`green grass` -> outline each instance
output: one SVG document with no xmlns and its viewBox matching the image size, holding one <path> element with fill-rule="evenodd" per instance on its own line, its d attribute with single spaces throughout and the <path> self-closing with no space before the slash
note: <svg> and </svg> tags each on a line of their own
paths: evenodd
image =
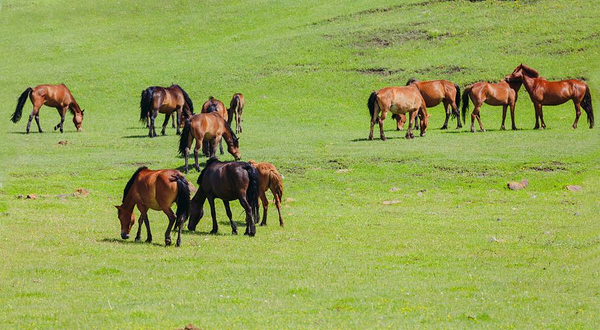
<svg viewBox="0 0 600 330">
<path fill-rule="evenodd" d="M 523 61 L 549 78 L 585 77 L 598 107 L 600 95 L 598 2 L 594 1 L 428 1 L 291 1 L 76 1 L 8 1 L 0 2 L 0 91 L 1 117 L 6 119 L 0 145 L 3 168 L 0 175 L 0 328 L 55 328 L 176 329 L 190 322 L 202 328 L 581 328 L 598 328 L 600 245 L 600 129 L 587 130 L 583 114 L 579 130 L 570 129 L 574 116 L 573 104 L 545 108 L 546 131 L 533 131 L 533 106 L 522 89 L 516 110 L 518 131 L 499 131 L 501 108 L 485 106 L 481 114 L 488 133 L 436 129 L 444 123 L 441 107 L 429 109 L 431 126 L 426 137 L 408 141 L 386 120 L 388 141 L 368 141 L 367 97 L 375 88 L 404 84 L 408 78 L 453 80 L 463 87 L 478 80 L 499 80 Z M 146 138 L 147 131 L 138 123 L 140 91 L 150 85 L 168 85 L 173 82 L 184 87 L 198 106 L 211 94 L 227 103 L 234 92 L 243 92 L 247 100 L 241 142 L 242 158 L 273 162 L 285 177 L 284 207 L 285 228 L 278 228 L 275 207 L 270 208 L 269 226 L 258 228 L 257 237 L 232 236 L 221 202 L 216 203 L 221 235 L 208 235 L 210 218 L 202 219 L 197 233 L 184 233 L 181 248 L 163 246 L 166 217 L 157 211 L 149 213 L 156 245 L 120 240 L 116 210 L 126 181 L 140 164 L 155 168 L 179 168 L 184 161 L 176 155 L 177 138 L 170 127 L 166 137 Z M 51 130 L 59 119 L 54 109 L 42 108 L 40 119 L 45 133 L 24 135 L 26 122 L 8 123 L 19 95 L 29 85 L 65 82 L 86 112 L 82 133 L 76 133 L 69 116 L 62 135 Z M 531 184 L 523 191 L 508 191 L 505 183 L 526 178 Z M 91 191 L 87 198 L 55 196 L 74 192 L 79 187 Z M 243 221 L 240 204 L 233 203 L 235 221 Z M 567 184 L 582 185 L 582 192 L 566 191 Z M 37 200 L 17 199 L 17 195 L 38 194 Z M 198 173 L 191 171 L 187 178 L 195 182 Z M 397 198 L 401 203 L 382 205 Z M 374 68 L 387 74 L 369 73 Z M 26 104 L 24 119 L 32 105 Z"/>
</svg>

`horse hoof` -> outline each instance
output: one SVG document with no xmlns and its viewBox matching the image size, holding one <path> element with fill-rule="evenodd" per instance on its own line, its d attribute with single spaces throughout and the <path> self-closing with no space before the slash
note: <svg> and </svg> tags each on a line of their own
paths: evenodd
<svg viewBox="0 0 600 330">
<path fill-rule="evenodd" d="M 512 130 L 516 131 L 517 129 L 518 131 L 517 127 L 512 127 Z"/>
<path fill-rule="evenodd" d="M 384 136 L 382 136 L 381 139 L 382 141 L 386 141 L 388 139 Z"/>
<path fill-rule="evenodd" d="M 171 244 L 171 239 L 165 239 L 165 244 L 166 246 L 170 246 Z"/>
<path fill-rule="evenodd" d="M 145 243 L 151 243 L 152 241 L 151 237 L 150 239 L 149 237 L 146 241 L 145 239 Z"/>
<path fill-rule="evenodd" d="M 446 130 L 447 128 L 447 126 L 443 126 L 439 129 L 442 130 Z"/>
<path fill-rule="evenodd" d="M 136 237 L 135 240 L 137 242 L 139 242 L 141 239 L 141 237 Z"/>
<path fill-rule="evenodd" d="M 210 234 L 214 234 L 213 235 L 217 234 L 217 230 L 211 230 Z"/>
<path fill-rule="evenodd" d="M 266 223 L 262 222 L 261 221 L 260 226 L 266 226 Z"/>
<path fill-rule="evenodd" d="M 505 127 L 503 126 L 501 126 L 500 130 L 504 131 L 505 129 Z"/>
<path fill-rule="evenodd" d="M 233 230 L 232 233 L 232 235 L 238 235 L 238 232 L 235 230 Z"/>
</svg>

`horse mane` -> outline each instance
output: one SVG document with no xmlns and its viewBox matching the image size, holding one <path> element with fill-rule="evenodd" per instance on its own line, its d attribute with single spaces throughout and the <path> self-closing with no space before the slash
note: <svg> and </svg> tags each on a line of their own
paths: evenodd
<svg viewBox="0 0 600 330">
<path fill-rule="evenodd" d="M 212 157 L 208 160 L 207 161 L 205 166 L 202 170 L 197 180 L 197 184 L 199 184 L 200 185 L 207 169 L 208 169 L 209 165 L 219 161 L 217 157 Z"/>
<path fill-rule="evenodd" d="M 193 103 L 191 99 L 184 89 L 180 86 L 176 84 L 172 84 L 171 88 L 172 87 L 176 87 L 181 91 L 183 95 L 185 100 L 189 107 L 192 115 L 194 115 L 193 111 L 194 109 Z"/>
<path fill-rule="evenodd" d="M 141 167 L 139 167 L 129 180 L 126 185 L 124 190 L 122 202 L 124 203 L 125 201 L 125 199 L 129 192 L 135 180 L 141 171 L 147 169 L 146 165 Z"/>
<path fill-rule="evenodd" d="M 539 72 L 530 67 L 526 66 L 528 65 L 521 64 L 521 69 L 526 72 L 529 76 L 531 76 L 535 78 L 539 77 Z"/>
<path fill-rule="evenodd" d="M 407 81 L 406 86 L 407 86 L 415 82 L 419 82 L 420 81 L 415 78 L 411 78 Z"/>
<path fill-rule="evenodd" d="M 231 126 L 225 120 L 225 126 L 229 134 L 232 136 L 234 147 L 239 147 L 239 141 L 237 137 L 231 128 Z"/>
</svg>

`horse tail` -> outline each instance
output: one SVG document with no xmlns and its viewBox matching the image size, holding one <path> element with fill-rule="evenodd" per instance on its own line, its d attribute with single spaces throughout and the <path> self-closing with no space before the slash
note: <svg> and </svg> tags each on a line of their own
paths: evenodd
<svg viewBox="0 0 600 330">
<path fill-rule="evenodd" d="M 367 105 L 372 119 L 375 112 L 375 106 L 377 102 L 377 98 L 378 94 L 375 90 L 374 92 L 372 92 L 368 100 L 368 104 Z"/>
<path fill-rule="evenodd" d="M 141 97 L 140 108 L 141 109 L 140 116 L 140 121 L 146 123 L 148 118 L 149 113 L 153 102 L 153 89 L 154 88 L 150 87 L 142 91 Z"/>
<path fill-rule="evenodd" d="M 282 200 L 283 190 L 283 185 L 281 175 L 275 170 L 271 170 L 269 174 L 269 186 L 273 188 L 273 192 L 276 197 L 281 201 Z"/>
<path fill-rule="evenodd" d="M 14 123 L 16 123 L 21 119 L 23 107 L 26 101 L 28 96 L 29 96 L 33 89 L 29 86 L 21 95 L 18 100 L 18 102 L 15 111 L 12 115 L 10 120 Z"/>
<path fill-rule="evenodd" d="M 189 137 L 191 133 L 191 125 L 190 120 L 187 120 L 183 129 L 180 136 L 179 147 L 179 154 L 181 155 L 185 155 L 185 150 L 188 146 L 188 143 Z"/>
<path fill-rule="evenodd" d="M 587 119 L 591 129 L 592 128 L 594 127 L 594 117 L 593 113 L 592 100 L 590 92 L 589 86 L 586 85 L 586 89 L 584 97 L 581 103 L 581 107 L 583 107 L 586 112 L 587 116 Z"/>
<path fill-rule="evenodd" d="M 177 188 L 178 188 L 176 200 L 177 207 L 176 216 L 177 214 L 177 219 L 181 219 L 186 220 L 189 214 L 190 208 L 190 192 L 189 185 L 185 177 L 180 174 L 175 174 L 171 180 L 177 183 Z"/>
<path fill-rule="evenodd" d="M 254 222 L 258 219 L 259 215 L 259 206 L 258 202 L 259 198 L 259 178 L 258 173 L 254 166 L 246 162 L 243 168 L 248 172 L 249 182 L 248 187 L 246 193 L 246 198 L 251 208 L 252 221 Z"/>
<path fill-rule="evenodd" d="M 461 104 L 461 98 L 460 100 L 461 94 L 460 87 L 456 84 L 454 84 L 455 90 L 456 88 L 455 101 L 457 109 L 457 110 L 456 114 L 453 110 L 452 115 L 452 119 L 455 119 L 459 114 L 458 112 L 460 108 Z M 463 120 L 464 122 L 464 119 Z"/>
<path fill-rule="evenodd" d="M 469 87 L 466 87 L 462 95 L 462 110 L 461 108 L 463 123 L 466 119 L 466 114 L 469 108 L 469 97 L 472 86 L 467 86 Z"/>
<path fill-rule="evenodd" d="M 194 108 L 193 103 L 191 99 L 184 89 L 181 86 L 177 85 L 175 85 L 179 88 L 183 95 L 186 103 L 190 109 L 191 115 L 194 115 Z"/>
</svg>

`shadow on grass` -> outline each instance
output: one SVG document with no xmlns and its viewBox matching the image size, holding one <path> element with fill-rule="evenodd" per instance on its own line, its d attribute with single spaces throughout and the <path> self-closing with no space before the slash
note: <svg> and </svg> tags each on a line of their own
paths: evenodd
<svg viewBox="0 0 600 330">
<path fill-rule="evenodd" d="M 500 129 L 496 129 L 492 128 L 493 129 L 488 129 L 487 128 L 485 132 L 482 132 L 477 129 L 475 132 L 471 132 L 470 129 L 462 130 L 450 130 L 440 131 L 444 134 L 459 134 L 466 133 L 471 134 L 478 133 L 497 132 L 510 132 L 521 131 L 525 131 L 525 129 L 522 129 L 518 128 L 518 129 L 514 131 L 511 129 L 507 129 L 504 131 Z"/>
<path fill-rule="evenodd" d="M 125 240 L 117 238 L 105 238 L 98 241 L 100 242 L 107 243 L 130 244 L 128 245 L 135 244 L 144 244 L 148 245 L 164 247 L 165 246 L 164 244 L 160 244 L 155 242 L 149 243 L 144 242 L 144 240 L 136 241 L 132 239 Z"/>
</svg>

